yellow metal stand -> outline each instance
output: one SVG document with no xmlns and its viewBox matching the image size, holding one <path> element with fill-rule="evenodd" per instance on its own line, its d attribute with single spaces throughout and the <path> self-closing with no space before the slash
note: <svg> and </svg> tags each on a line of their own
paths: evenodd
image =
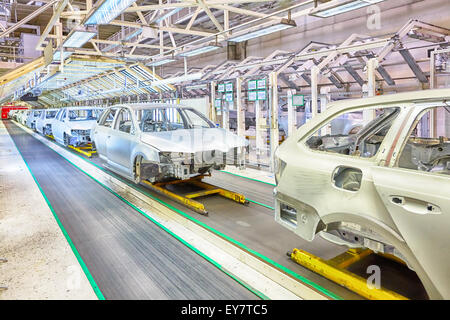
<svg viewBox="0 0 450 320">
<path fill-rule="evenodd" d="M 373 251 L 366 249 L 350 249 L 346 252 L 330 260 L 325 260 L 315 256 L 305 251 L 297 249 L 294 249 L 290 256 L 293 261 L 313 271 L 338 284 L 343 286 L 356 293 L 370 300 L 408 300 L 406 297 L 389 290 L 382 288 L 373 288 L 368 286 L 366 279 L 363 278 L 346 270 L 349 266 L 373 253 Z"/>
<path fill-rule="evenodd" d="M 208 214 L 203 204 L 192 199 L 213 194 L 218 194 L 224 197 L 239 203 L 244 204 L 248 203 L 244 195 L 215 186 L 201 181 L 206 175 L 200 175 L 186 180 L 177 180 L 168 182 L 154 183 L 147 181 L 142 182 L 155 191 L 167 196 L 201 214 L 206 215 Z M 181 195 L 170 191 L 165 187 L 169 185 L 173 185 L 176 184 L 190 184 L 200 188 L 203 190 Z"/>
<path fill-rule="evenodd" d="M 71 145 L 68 145 L 68 147 L 80 153 L 85 155 L 90 158 L 94 154 L 98 152 L 92 148 L 92 143 L 91 145 L 90 143 L 85 146 L 81 147 L 75 147 Z"/>
<path fill-rule="evenodd" d="M 71 145 L 68 145 L 68 147 L 80 153 L 85 155 L 90 158 L 91 158 L 93 154 L 97 153 L 97 151 L 93 149 L 92 143 L 88 143 L 88 144 L 82 147 L 75 147 Z M 46 135 L 46 137 L 51 138 L 49 139 L 55 140 L 53 135 Z"/>
</svg>

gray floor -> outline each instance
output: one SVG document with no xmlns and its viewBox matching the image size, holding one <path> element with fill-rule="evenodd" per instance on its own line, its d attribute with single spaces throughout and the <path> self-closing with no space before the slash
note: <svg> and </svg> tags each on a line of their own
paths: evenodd
<svg viewBox="0 0 450 320">
<path fill-rule="evenodd" d="M 5 122 L 7 129 L 40 185 L 105 297 L 109 299 L 257 299 L 255 295 L 164 231 L 70 164 L 56 153 L 11 122 Z"/>
<path fill-rule="evenodd" d="M 131 184 L 138 189 L 162 200 L 243 244 L 302 276 L 329 290 L 345 299 L 364 299 L 358 295 L 295 263 L 286 256 L 286 252 L 296 248 L 305 250 L 324 259 L 329 259 L 345 251 L 346 247 L 334 245 L 318 237 L 312 242 L 305 241 L 276 223 L 273 216 L 273 210 L 254 203 L 244 206 L 216 195 L 204 197 L 199 200 L 205 204 L 210 216 L 203 216 L 168 198 L 152 191 L 142 185 L 138 186 Z M 370 256 L 370 259 L 364 259 L 352 266 L 352 271 L 363 277 L 370 276 L 365 273 L 367 266 L 375 263 L 380 266 L 383 274 L 382 285 L 387 288 L 414 299 L 426 299 L 427 295 L 416 274 L 407 268 L 397 264 L 393 264 L 390 260 L 375 256 Z M 273 206 L 273 186 L 215 170 L 211 178 L 206 178 L 205 181 L 221 187 L 240 192 L 253 201 L 259 202 L 269 206 Z M 99 158 L 94 156 L 90 161 L 102 167 L 102 162 Z M 192 191 L 183 187 L 177 191 L 187 193 Z M 113 172 L 106 170 L 112 175 L 122 179 Z M 80 154 L 68 149 L 78 155 Z"/>
</svg>

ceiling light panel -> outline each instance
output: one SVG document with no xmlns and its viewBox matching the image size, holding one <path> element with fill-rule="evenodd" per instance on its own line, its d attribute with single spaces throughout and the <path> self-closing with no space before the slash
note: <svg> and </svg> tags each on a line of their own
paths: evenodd
<svg viewBox="0 0 450 320">
<path fill-rule="evenodd" d="M 263 28 L 256 30 L 252 32 L 247 32 L 244 34 L 234 37 L 229 38 L 228 41 L 237 42 L 242 42 L 251 39 L 257 38 L 269 34 L 287 29 L 291 28 L 296 26 L 295 22 L 291 20 L 289 21 L 285 20 L 280 23 Z"/>
<path fill-rule="evenodd" d="M 82 31 L 76 31 L 72 33 L 71 33 L 68 38 L 64 41 L 63 46 L 64 47 L 81 48 L 84 44 L 90 40 L 97 34 L 96 32 Z"/>
<path fill-rule="evenodd" d="M 127 8 L 137 0 L 105 0 L 94 12 L 94 13 L 90 15 L 84 24 L 87 25 L 96 25 L 107 24 L 113 20 L 123 12 Z"/>
<path fill-rule="evenodd" d="M 371 5 L 384 1 L 385 0 L 337 0 L 320 6 L 312 10 L 310 14 L 311 15 L 323 18 L 329 17 L 348 12 L 354 10 Z"/>
<path fill-rule="evenodd" d="M 218 46 L 212 45 L 207 45 L 209 46 L 202 47 L 185 52 L 179 54 L 179 56 L 184 57 L 189 57 L 194 56 L 208 52 L 216 50 L 222 47 Z"/>
</svg>

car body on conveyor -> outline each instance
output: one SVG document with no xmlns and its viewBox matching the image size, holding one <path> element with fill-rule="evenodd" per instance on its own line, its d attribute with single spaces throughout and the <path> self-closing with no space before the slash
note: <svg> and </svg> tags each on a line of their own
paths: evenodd
<svg viewBox="0 0 450 320">
<path fill-rule="evenodd" d="M 365 247 L 377 252 L 392 254 L 402 259 L 420 278 L 431 299 L 450 299 L 450 107 L 447 102 L 450 98 L 450 89 L 438 89 L 343 101 L 330 104 L 327 110 L 300 128 L 281 145 L 275 151 L 275 172 L 277 184 L 275 191 L 276 221 L 308 241 L 312 241 L 317 234 L 330 241 L 350 247 Z M 354 117 L 358 114 L 366 120 L 360 130 L 337 132 L 332 122 L 346 115 Z M 430 129 L 430 119 L 438 119 Z M 338 120 L 338 127 L 344 128 Z"/>
<path fill-rule="evenodd" d="M 216 128 L 213 123 L 193 108 L 170 104 L 129 104 L 109 107 L 101 117 L 92 137 L 97 151 L 100 157 L 107 162 L 108 167 L 138 183 L 143 180 L 154 182 L 176 179 L 186 179 L 196 175 L 208 173 L 212 169 L 221 169 L 227 165 L 244 166 L 244 149 L 247 144 L 246 140 L 221 128 Z"/>
<path fill-rule="evenodd" d="M 27 118 L 30 111 L 30 110 L 26 109 L 28 110 L 18 110 L 20 111 L 16 114 L 15 115 L 15 120 L 20 123 L 20 124 L 25 125 L 26 119 Z"/>
<path fill-rule="evenodd" d="M 28 116 L 31 112 L 31 110 L 23 110 L 25 111 L 21 111 L 17 117 L 17 121 L 23 125 L 27 124 L 26 123 L 26 119 L 28 118 Z"/>
<path fill-rule="evenodd" d="M 43 109 L 41 115 L 36 121 L 36 131 L 44 135 L 52 135 L 51 125 L 53 120 L 56 116 L 58 109 Z"/>
<path fill-rule="evenodd" d="M 26 119 L 26 121 L 25 125 L 31 129 L 34 130 L 36 129 L 36 121 L 40 116 L 42 112 L 42 110 L 40 109 L 32 109 L 28 115 Z"/>
<path fill-rule="evenodd" d="M 91 143 L 91 130 L 97 123 L 97 121 L 103 109 L 98 107 L 66 107 L 60 109 L 51 123 L 51 129 L 55 140 L 60 143 L 66 146 L 71 145 L 76 147 Z"/>
</svg>

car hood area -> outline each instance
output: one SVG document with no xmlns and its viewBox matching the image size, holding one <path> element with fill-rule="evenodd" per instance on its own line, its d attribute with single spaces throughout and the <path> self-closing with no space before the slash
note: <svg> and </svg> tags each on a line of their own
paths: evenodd
<svg viewBox="0 0 450 320">
<path fill-rule="evenodd" d="M 216 150 L 223 152 L 227 152 L 232 148 L 247 146 L 248 143 L 245 139 L 238 136 L 221 128 L 200 128 L 198 129 L 185 129 L 170 131 L 146 133 L 141 133 L 141 141 L 154 147 L 163 152 L 177 152 L 192 153 L 205 151 Z"/>
<path fill-rule="evenodd" d="M 78 130 L 90 130 L 94 128 L 96 126 L 97 122 L 96 120 L 90 120 L 88 121 L 71 121 L 67 122 L 67 126 L 69 129 Z"/>
</svg>

